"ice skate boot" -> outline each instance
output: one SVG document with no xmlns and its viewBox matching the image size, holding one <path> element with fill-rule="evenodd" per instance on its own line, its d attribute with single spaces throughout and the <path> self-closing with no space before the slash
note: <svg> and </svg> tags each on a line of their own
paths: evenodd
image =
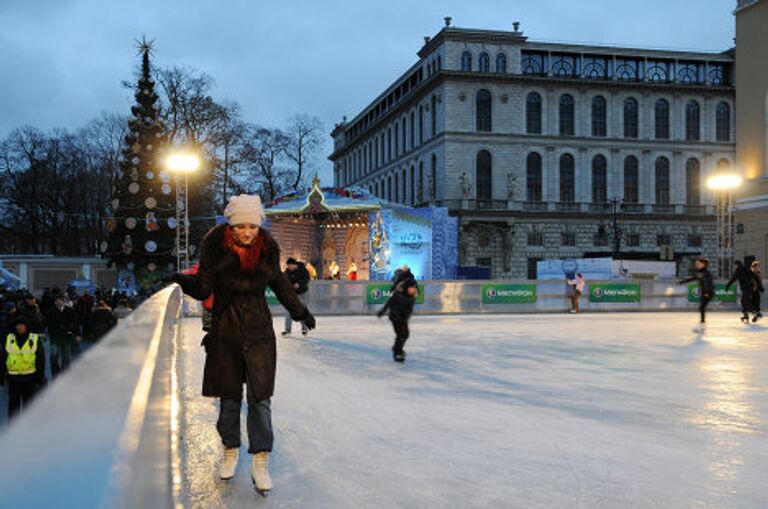
<svg viewBox="0 0 768 509">
<path fill-rule="evenodd" d="M 762 316 L 761 312 L 759 312 L 755 314 L 752 319 L 752 323 L 755 323 L 762 318 Z"/>
<path fill-rule="evenodd" d="M 288 336 L 289 334 L 290 336 L 290 331 L 283 331 L 282 330 L 281 335 L 284 337 Z"/>
<path fill-rule="evenodd" d="M 239 458 L 239 448 L 225 448 L 224 450 L 219 472 L 219 475 L 222 480 L 228 480 L 234 478 Z"/>
<path fill-rule="evenodd" d="M 405 361 L 406 357 L 405 353 L 403 352 L 399 352 L 394 354 L 394 361 L 399 363 L 403 363 Z"/>
<path fill-rule="evenodd" d="M 747 324 L 749 323 L 749 316 L 745 314 L 746 315 L 742 315 L 741 320 L 742 323 Z"/>
<path fill-rule="evenodd" d="M 257 492 L 262 496 L 266 496 L 272 488 L 272 482 L 269 473 L 269 452 L 259 452 L 253 456 L 252 465 L 252 481 Z"/>
<path fill-rule="evenodd" d="M 705 330 L 705 324 L 703 323 L 701 323 L 697 325 L 697 326 L 693 328 L 693 332 L 698 333 L 703 333 Z"/>
</svg>

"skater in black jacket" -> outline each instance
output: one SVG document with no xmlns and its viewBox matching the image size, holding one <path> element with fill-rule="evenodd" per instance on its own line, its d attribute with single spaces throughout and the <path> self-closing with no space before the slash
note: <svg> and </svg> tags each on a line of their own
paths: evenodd
<svg viewBox="0 0 768 509">
<path fill-rule="evenodd" d="M 700 304 L 699 308 L 700 316 L 700 324 L 694 330 L 701 333 L 704 330 L 706 318 L 706 308 L 714 296 L 715 292 L 713 278 L 709 270 L 709 261 L 704 258 L 700 258 L 695 261 L 696 271 L 692 277 L 680 281 L 679 284 L 686 284 L 694 281 L 698 282 L 700 293 Z"/>
<path fill-rule="evenodd" d="M 393 357 L 396 362 L 404 362 L 406 354 L 403 348 L 409 336 L 408 321 L 413 311 L 415 300 L 418 290 L 416 281 L 413 279 L 408 279 L 397 284 L 392 294 L 385 304 L 377 314 L 380 319 L 389 310 L 389 317 L 394 329 L 396 335 L 394 344 L 392 348 L 393 353 Z"/>
<path fill-rule="evenodd" d="M 726 285 L 726 291 L 730 290 L 730 287 L 737 281 L 741 292 L 741 299 L 740 301 L 742 313 L 741 321 L 745 323 L 749 322 L 749 312 L 752 311 L 753 303 L 753 294 L 755 286 L 754 275 L 750 270 L 743 265 L 742 261 L 736 259 L 735 264 L 735 270 L 731 278 Z"/>
</svg>

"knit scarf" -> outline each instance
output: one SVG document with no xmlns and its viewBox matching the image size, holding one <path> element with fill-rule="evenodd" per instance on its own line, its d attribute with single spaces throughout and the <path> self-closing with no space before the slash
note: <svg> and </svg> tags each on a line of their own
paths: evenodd
<svg viewBox="0 0 768 509">
<path fill-rule="evenodd" d="M 238 256 L 241 269 L 246 272 L 254 272 L 258 267 L 262 253 L 266 250 L 266 235 L 260 230 L 253 243 L 248 246 L 244 246 L 238 243 L 233 232 L 231 227 L 227 226 L 225 231 L 224 240 L 224 247 Z"/>
</svg>

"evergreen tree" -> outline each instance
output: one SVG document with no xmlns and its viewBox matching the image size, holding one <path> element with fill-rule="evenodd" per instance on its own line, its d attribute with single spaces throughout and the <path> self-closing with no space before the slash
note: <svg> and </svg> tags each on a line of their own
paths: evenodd
<svg viewBox="0 0 768 509">
<path fill-rule="evenodd" d="M 139 53 L 142 58 L 141 70 L 135 93 L 136 104 L 131 108 L 132 117 L 129 122 L 120 164 L 120 170 L 111 204 L 112 216 L 107 222 L 108 240 L 102 247 L 102 252 L 119 270 L 127 269 L 134 273 L 138 285 L 148 286 L 168 272 L 175 270 L 175 241 L 176 237 L 175 196 L 171 175 L 163 168 L 162 153 L 167 144 L 167 133 L 159 114 L 158 97 L 155 91 L 155 83 L 151 77 L 150 56 L 152 52 L 152 43 L 143 39 L 138 45 Z"/>
</svg>

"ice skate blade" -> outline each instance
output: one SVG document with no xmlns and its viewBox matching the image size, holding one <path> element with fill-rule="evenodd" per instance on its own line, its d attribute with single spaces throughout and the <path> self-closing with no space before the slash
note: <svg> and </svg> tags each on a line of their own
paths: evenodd
<svg viewBox="0 0 768 509">
<path fill-rule="evenodd" d="M 260 495 L 265 498 L 267 498 L 271 490 L 272 489 L 261 489 L 256 486 L 255 478 L 251 477 L 252 482 L 254 487 L 254 490 Z"/>
</svg>

